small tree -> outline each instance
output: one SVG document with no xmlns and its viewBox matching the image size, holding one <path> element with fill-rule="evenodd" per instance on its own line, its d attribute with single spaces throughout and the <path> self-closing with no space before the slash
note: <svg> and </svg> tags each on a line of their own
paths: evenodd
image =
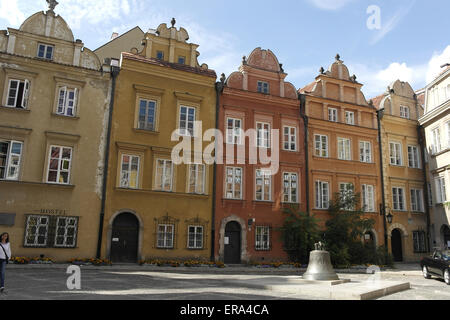
<svg viewBox="0 0 450 320">
<path fill-rule="evenodd" d="M 318 219 L 305 213 L 300 211 L 298 205 L 291 205 L 291 206 L 283 209 L 283 213 L 287 216 L 281 228 L 280 227 L 282 242 L 283 240 L 284 249 L 288 254 L 290 260 L 294 262 L 307 263 L 309 262 L 309 252 L 314 249 L 314 244 L 321 239 L 321 232 L 318 225 Z"/>
<path fill-rule="evenodd" d="M 374 225 L 375 221 L 372 219 L 364 217 L 364 213 L 363 209 L 355 209 L 359 206 L 360 200 L 360 194 L 355 194 L 351 191 L 347 192 L 336 193 L 334 199 L 330 203 L 328 211 L 331 217 L 326 223 L 326 230 L 324 234 L 327 250 L 330 252 L 331 260 L 334 265 L 347 266 L 353 263 L 361 263 L 368 259 L 367 254 L 361 243 L 361 238 L 366 230 L 372 229 Z"/>
</svg>

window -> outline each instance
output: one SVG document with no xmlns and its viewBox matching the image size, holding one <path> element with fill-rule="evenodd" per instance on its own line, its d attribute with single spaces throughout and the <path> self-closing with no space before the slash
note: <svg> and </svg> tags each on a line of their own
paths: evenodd
<svg viewBox="0 0 450 320">
<path fill-rule="evenodd" d="M 426 233 L 423 231 L 413 231 L 413 237 L 414 253 L 426 253 L 427 251 L 427 247 L 426 242 L 427 244 L 426 237 Z"/>
<path fill-rule="evenodd" d="M 25 228 L 24 247 L 45 247 L 68 248 L 76 248 L 76 243 L 79 217 L 58 216 L 36 215 L 26 215 Z"/>
<path fill-rule="evenodd" d="M 163 60 L 164 58 L 164 52 L 162 51 L 157 51 L 156 57 L 158 58 L 156 59 Z"/>
<path fill-rule="evenodd" d="M 270 227 L 268 226 L 256 226 L 255 235 L 255 249 L 258 250 L 270 250 Z"/>
<path fill-rule="evenodd" d="M 441 204 L 447 201 L 446 193 L 445 178 L 443 177 L 439 177 L 435 179 L 436 187 L 436 202 Z"/>
<path fill-rule="evenodd" d="M 354 208 L 352 204 L 347 202 L 352 200 L 354 193 L 354 187 L 352 183 L 340 183 L 340 191 L 341 201 L 342 201 L 344 205 L 343 209 L 348 210 L 353 210 Z"/>
<path fill-rule="evenodd" d="M 267 94 L 269 93 L 269 84 L 267 82 L 259 81 L 257 83 L 257 92 Z"/>
<path fill-rule="evenodd" d="M 23 144 L 22 142 L 14 141 L 0 141 L 0 179 L 13 180 L 19 180 L 19 175 L 21 160 Z"/>
<path fill-rule="evenodd" d="M 190 136 L 194 136 L 194 125 L 196 114 L 196 109 L 193 107 L 181 106 L 180 109 L 179 130 L 179 134 L 181 135 Z"/>
<path fill-rule="evenodd" d="M 242 168 L 236 167 L 226 167 L 226 180 L 225 197 L 228 199 L 241 199 L 242 197 Z"/>
<path fill-rule="evenodd" d="M 319 157 L 328 157 L 328 137 L 325 135 L 315 135 L 315 155 Z"/>
<path fill-rule="evenodd" d="M 353 125 L 355 124 L 354 112 L 349 111 L 345 111 L 345 118 L 346 124 Z"/>
<path fill-rule="evenodd" d="M 272 177 L 270 172 L 265 170 L 257 169 L 256 172 L 256 177 L 255 181 L 256 187 L 256 194 L 255 199 L 259 201 L 271 201 L 271 181 Z"/>
<path fill-rule="evenodd" d="M 449 120 L 446 124 L 447 130 L 447 148 L 449 148 L 450 150 L 450 122 Z M 449 91 L 449 99 L 450 97 L 450 90 Z M 449 87 L 450 88 L 450 84 Z"/>
<path fill-rule="evenodd" d="M 405 211 L 404 196 L 404 190 L 403 188 L 395 187 L 393 189 L 392 187 L 393 199 L 393 209 L 397 211 Z"/>
<path fill-rule="evenodd" d="M 363 211 L 366 212 L 373 212 L 375 211 L 375 207 L 374 200 L 375 199 L 374 194 L 374 186 L 372 185 L 363 184 L 362 187 L 362 199 Z"/>
<path fill-rule="evenodd" d="M 297 150 L 296 145 L 296 139 L 297 141 L 296 134 L 296 127 L 286 126 L 284 126 L 284 133 L 283 137 L 284 137 L 283 145 L 283 149 L 286 150 L 291 151 L 295 151 Z"/>
<path fill-rule="evenodd" d="M 156 179 L 155 184 L 156 190 L 169 192 L 172 191 L 173 166 L 173 164 L 171 160 L 158 159 L 156 162 Z"/>
<path fill-rule="evenodd" d="M 370 163 L 372 162 L 371 151 L 371 142 L 361 141 L 360 142 L 360 161 L 363 162 Z"/>
<path fill-rule="evenodd" d="M 206 193 L 205 192 L 205 165 L 203 164 L 190 164 L 189 167 L 189 193 L 202 194 Z"/>
<path fill-rule="evenodd" d="M 28 104 L 30 88 L 30 81 L 25 79 L 26 80 L 9 79 L 9 83 L 6 107 L 9 107 L 25 109 L 27 108 Z"/>
<path fill-rule="evenodd" d="M 172 224 L 160 224 L 158 225 L 157 238 L 157 247 L 160 248 L 173 248 L 174 246 L 174 225 Z"/>
<path fill-rule="evenodd" d="M 351 160 L 351 143 L 350 139 L 342 138 L 338 138 L 338 159 L 343 160 Z"/>
<path fill-rule="evenodd" d="M 433 204 L 432 189 L 431 183 L 428 183 L 428 206 L 431 207 L 432 207 Z"/>
<path fill-rule="evenodd" d="M 424 211 L 423 200 L 423 194 L 422 190 L 418 189 L 412 189 L 410 190 L 411 198 L 411 211 L 416 212 L 422 212 Z"/>
<path fill-rule="evenodd" d="M 138 189 L 139 185 L 139 170 L 140 160 L 139 156 L 128 155 L 124 154 L 123 156 L 122 154 L 120 182 L 120 187 L 123 188 Z"/>
<path fill-rule="evenodd" d="M 390 164 L 393 165 L 401 166 L 402 164 L 402 154 L 401 156 L 402 151 L 402 147 L 400 143 L 392 142 L 390 144 Z"/>
<path fill-rule="evenodd" d="M 188 248 L 191 249 L 202 249 L 203 247 L 203 226 L 189 226 L 188 229 Z"/>
<path fill-rule="evenodd" d="M 270 123 L 258 122 L 256 123 L 257 131 L 257 147 L 270 148 L 270 139 L 269 141 L 270 134 Z"/>
<path fill-rule="evenodd" d="M 408 164 L 410 168 L 416 168 L 420 169 L 419 151 L 418 147 L 414 146 L 408 146 Z"/>
<path fill-rule="evenodd" d="M 53 60 L 53 56 L 54 46 L 50 45 L 43 44 L 39 44 L 38 47 L 37 57 L 49 60 Z"/>
<path fill-rule="evenodd" d="M 410 112 L 409 107 L 404 106 L 400 106 L 400 117 L 407 119 L 411 118 L 410 117 Z"/>
<path fill-rule="evenodd" d="M 54 242 L 54 246 L 57 247 L 73 248 L 76 244 L 77 227 L 78 223 L 78 217 L 57 217 L 56 224 L 56 233 Z"/>
<path fill-rule="evenodd" d="M 328 108 L 328 120 L 333 122 L 337 122 L 338 120 L 338 113 L 337 109 L 333 108 Z"/>
<path fill-rule="evenodd" d="M 181 64 L 185 64 L 186 58 L 185 56 L 179 56 L 178 59 L 178 63 Z"/>
<path fill-rule="evenodd" d="M 227 118 L 227 143 L 230 144 L 242 144 L 241 138 L 242 136 L 242 120 L 240 119 L 231 118 Z"/>
<path fill-rule="evenodd" d="M 48 170 L 47 182 L 52 183 L 65 184 L 69 184 L 72 155 L 72 148 L 68 147 L 56 146 L 50 146 L 50 152 Z"/>
<path fill-rule="evenodd" d="M 432 151 L 433 153 L 437 153 L 441 151 L 440 133 L 440 129 L 439 128 L 435 128 L 437 129 L 432 130 Z"/>
<path fill-rule="evenodd" d="M 317 181 L 315 183 L 315 203 L 316 209 L 328 209 L 329 205 L 329 182 Z"/>
<path fill-rule="evenodd" d="M 152 100 L 140 99 L 139 102 L 139 112 L 138 129 L 153 131 L 155 130 L 155 125 L 156 105 L 156 101 Z"/>
<path fill-rule="evenodd" d="M 66 86 L 64 86 L 59 88 L 58 103 L 56 113 L 60 115 L 69 116 L 73 117 L 76 113 L 77 95 L 78 88 L 70 88 Z"/>
<path fill-rule="evenodd" d="M 295 173 L 284 172 L 283 175 L 283 202 L 286 203 L 298 203 L 298 197 L 297 193 L 298 187 L 298 175 L 299 174 Z"/>
</svg>

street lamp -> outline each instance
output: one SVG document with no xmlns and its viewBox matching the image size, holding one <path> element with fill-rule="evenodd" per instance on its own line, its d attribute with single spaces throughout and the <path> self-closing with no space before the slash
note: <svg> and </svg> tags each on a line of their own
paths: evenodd
<svg viewBox="0 0 450 320">
<path fill-rule="evenodd" d="M 389 224 L 392 224 L 393 219 L 393 215 L 389 212 L 387 216 L 386 217 Z"/>
</svg>

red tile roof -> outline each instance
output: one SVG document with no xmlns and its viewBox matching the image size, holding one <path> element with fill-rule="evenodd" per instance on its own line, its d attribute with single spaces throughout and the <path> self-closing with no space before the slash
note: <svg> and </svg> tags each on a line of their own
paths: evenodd
<svg viewBox="0 0 450 320">
<path fill-rule="evenodd" d="M 316 81 L 313 82 L 306 86 L 298 90 L 299 93 L 311 93 L 316 83 Z"/>
</svg>

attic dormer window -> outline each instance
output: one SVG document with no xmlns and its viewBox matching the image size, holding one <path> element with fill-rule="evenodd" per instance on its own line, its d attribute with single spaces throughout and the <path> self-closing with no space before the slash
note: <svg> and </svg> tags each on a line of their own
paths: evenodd
<svg viewBox="0 0 450 320">
<path fill-rule="evenodd" d="M 259 81 L 257 83 L 257 92 L 267 94 L 269 94 L 269 84 L 267 82 Z"/>
<path fill-rule="evenodd" d="M 164 58 L 164 52 L 162 51 L 157 51 L 156 58 L 160 60 L 163 60 Z"/>
<path fill-rule="evenodd" d="M 410 114 L 409 107 L 401 106 L 400 107 L 400 117 L 407 119 L 411 118 L 410 117 Z"/>
<path fill-rule="evenodd" d="M 37 57 L 49 60 L 52 60 L 53 58 L 54 46 L 45 44 L 39 44 L 38 47 Z"/>
</svg>

